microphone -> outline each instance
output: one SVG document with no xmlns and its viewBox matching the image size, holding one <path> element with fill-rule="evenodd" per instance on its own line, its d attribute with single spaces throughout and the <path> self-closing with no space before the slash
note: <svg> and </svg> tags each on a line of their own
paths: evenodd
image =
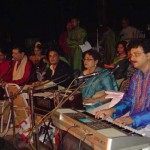
<svg viewBox="0 0 150 150">
<path fill-rule="evenodd" d="M 95 72 L 90 74 L 84 75 L 77 77 L 77 79 L 83 79 L 90 78 L 96 76 L 100 74 L 102 74 L 108 71 L 109 70 L 105 70 L 101 72 Z M 121 66 L 117 65 L 110 73 L 111 74 L 113 74 L 115 70 L 119 68 Z"/>
<path fill-rule="evenodd" d="M 113 70 L 112 68 L 111 74 L 115 74 L 113 73 L 121 66 L 117 65 Z"/>
<path fill-rule="evenodd" d="M 92 74 L 83 75 L 76 78 L 78 79 L 84 79 L 93 77 L 103 73 L 107 72 L 107 70 L 103 70 L 105 71 L 90 73 Z"/>
<path fill-rule="evenodd" d="M 99 72 L 95 72 L 93 73 L 81 76 L 80 76 L 76 79 L 83 79 L 90 78 L 96 76 L 100 74 Z"/>
</svg>

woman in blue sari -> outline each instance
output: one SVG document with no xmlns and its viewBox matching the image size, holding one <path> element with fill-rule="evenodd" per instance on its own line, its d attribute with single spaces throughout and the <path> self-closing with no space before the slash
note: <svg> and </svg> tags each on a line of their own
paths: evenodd
<svg viewBox="0 0 150 150">
<path fill-rule="evenodd" d="M 102 99 L 104 100 L 100 102 L 95 102 L 92 98 L 97 92 L 107 90 L 118 90 L 117 85 L 113 76 L 109 71 L 109 70 L 99 67 L 100 62 L 99 60 L 100 58 L 99 53 L 94 50 L 90 50 L 85 52 L 83 58 L 85 70 L 81 73 L 84 75 L 87 75 L 96 72 L 98 72 L 98 75 L 94 77 L 90 78 L 86 80 L 84 85 L 82 86 L 80 90 L 82 94 L 82 97 L 84 102 L 89 101 L 89 98 L 93 104 L 89 106 L 86 106 L 87 109 L 92 109 L 96 107 L 100 106 L 105 99 Z"/>
</svg>

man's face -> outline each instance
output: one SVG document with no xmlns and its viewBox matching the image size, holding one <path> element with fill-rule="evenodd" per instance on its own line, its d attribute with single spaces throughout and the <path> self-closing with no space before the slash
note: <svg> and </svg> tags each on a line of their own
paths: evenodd
<svg viewBox="0 0 150 150">
<path fill-rule="evenodd" d="M 58 53 L 54 51 L 50 51 L 49 54 L 49 61 L 51 65 L 57 65 L 59 61 L 59 57 Z"/>
<path fill-rule="evenodd" d="M 150 63 L 150 56 L 149 58 L 150 53 L 144 53 L 144 51 L 142 47 L 140 46 L 136 48 L 132 48 L 130 52 L 130 59 L 132 63 L 133 66 L 138 69 L 143 70 L 147 65 L 148 64 Z"/>
<path fill-rule="evenodd" d="M 24 56 L 24 52 L 22 52 L 20 53 L 18 48 L 14 49 L 12 51 L 12 56 L 15 61 L 21 61 L 22 60 Z"/>
<path fill-rule="evenodd" d="M 76 19 L 72 19 L 71 22 L 73 28 L 77 27 L 79 25 L 79 21 Z"/>
</svg>

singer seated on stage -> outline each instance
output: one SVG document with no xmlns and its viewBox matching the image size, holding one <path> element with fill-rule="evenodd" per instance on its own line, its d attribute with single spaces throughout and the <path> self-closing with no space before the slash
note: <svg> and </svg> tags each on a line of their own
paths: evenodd
<svg viewBox="0 0 150 150">
<path fill-rule="evenodd" d="M 64 86 L 62 87 L 66 87 L 71 83 L 72 79 L 71 74 L 72 76 L 73 71 L 71 67 L 65 62 L 60 59 L 60 55 L 58 50 L 55 48 L 53 48 L 49 50 L 48 57 L 50 65 L 47 69 L 46 72 L 45 76 L 45 80 L 51 80 L 53 81 L 59 85 Z"/>
<path fill-rule="evenodd" d="M 115 119 L 114 122 L 121 125 L 128 125 L 134 128 L 138 129 L 142 129 L 143 133 L 145 133 L 145 137 L 146 136 L 150 137 L 150 133 L 149 135 L 150 129 L 150 84 L 150 40 L 137 40 L 131 42 L 128 47 L 131 52 L 130 53 L 130 58 L 132 62 L 133 65 L 137 70 L 130 80 L 130 84 L 128 89 L 125 93 L 124 96 L 120 102 L 111 108 L 99 111 L 96 112 L 95 117 L 98 118 L 101 116 L 108 118 L 109 116 Z M 128 112 L 129 112 L 129 116 L 123 116 Z M 145 130 L 146 131 L 148 132 L 146 134 Z M 141 128 L 146 128 L 144 129 Z"/>
<path fill-rule="evenodd" d="M 87 75 L 96 72 L 100 73 L 99 74 L 86 80 L 84 85 L 80 88 L 80 90 L 82 94 L 84 104 L 86 104 L 86 109 L 93 109 L 96 107 L 100 106 L 102 103 L 103 102 L 107 100 L 105 98 L 101 99 L 95 103 L 94 98 L 94 97 L 99 91 L 110 90 L 118 90 L 117 84 L 113 76 L 109 71 L 109 70 L 99 67 L 99 62 L 100 56 L 99 58 L 99 53 L 94 50 L 89 50 L 84 53 L 84 57 L 83 62 L 84 60 L 84 65 L 85 69 L 82 74 L 86 76 Z M 93 103 L 93 105 L 87 105 L 87 103 Z"/>
<path fill-rule="evenodd" d="M 108 69 L 111 69 L 114 75 L 117 82 L 117 83 L 119 87 L 121 83 L 124 79 L 125 78 L 126 78 L 127 69 L 129 65 L 129 62 L 127 56 L 127 52 L 126 48 L 127 42 L 125 41 L 120 41 L 122 42 L 118 42 L 117 47 L 117 53 L 118 53 L 116 57 L 114 59 L 112 64 L 104 64 L 104 67 Z"/>
<path fill-rule="evenodd" d="M 11 74 L 10 77 L 12 78 L 8 81 L 5 82 L 10 83 L 14 83 L 20 85 L 28 84 L 26 83 L 30 78 L 30 77 L 32 66 L 31 62 L 29 61 L 25 53 L 25 49 L 21 46 L 19 45 L 17 45 L 13 47 L 12 52 L 13 61 L 10 63 L 12 63 L 11 72 L 10 70 Z"/>
</svg>

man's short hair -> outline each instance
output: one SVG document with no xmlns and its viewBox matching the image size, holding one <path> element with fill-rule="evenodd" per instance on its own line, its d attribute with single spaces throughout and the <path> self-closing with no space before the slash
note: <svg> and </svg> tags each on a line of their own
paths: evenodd
<svg viewBox="0 0 150 150">
<path fill-rule="evenodd" d="M 15 44 L 12 49 L 18 49 L 18 50 L 21 54 L 22 52 L 26 53 L 25 46 L 24 46 L 21 44 Z"/>
<path fill-rule="evenodd" d="M 48 54 L 48 56 L 51 51 L 52 51 L 56 52 L 59 56 L 63 56 L 63 52 L 61 50 L 58 46 L 51 46 L 50 48 L 49 46 Z"/>
<path fill-rule="evenodd" d="M 150 40 L 148 39 L 134 39 L 136 40 L 132 40 L 129 44 L 128 47 L 128 51 L 129 51 L 133 48 L 138 48 L 139 46 L 143 48 L 144 53 L 149 53 L 150 51 Z"/>
</svg>

